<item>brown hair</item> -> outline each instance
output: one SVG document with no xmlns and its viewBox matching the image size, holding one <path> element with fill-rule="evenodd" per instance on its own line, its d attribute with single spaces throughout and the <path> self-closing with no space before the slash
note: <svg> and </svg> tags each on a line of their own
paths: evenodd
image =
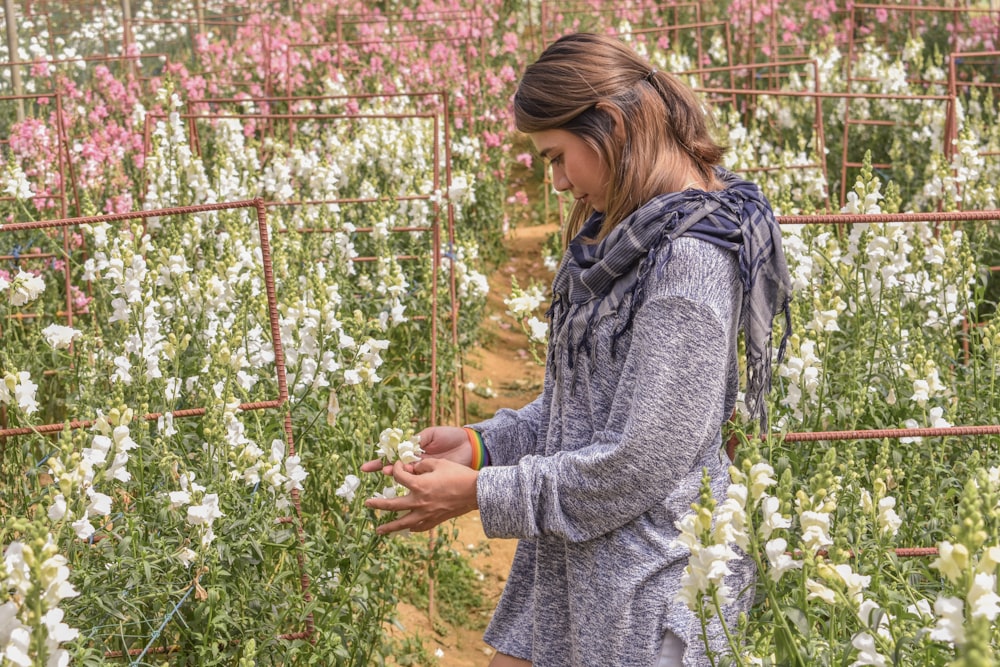
<svg viewBox="0 0 1000 667">
<path fill-rule="evenodd" d="M 679 182 L 687 171 L 695 171 L 712 190 L 720 187 L 713 170 L 727 150 L 711 137 L 709 113 L 691 90 L 672 74 L 658 71 L 615 37 L 583 33 L 565 35 L 549 46 L 535 63 L 526 68 L 513 99 L 516 129 L 526 133 L 562 129 L 580 137 L 597 152 L 610 171 L 605 216 L 598 240 L 651 197 L 682 189 L 686 184 Z M 571 211 L 564 233 L 564 242 L 574 237 L 594 209 L 578 200 Z"/>
</svg>

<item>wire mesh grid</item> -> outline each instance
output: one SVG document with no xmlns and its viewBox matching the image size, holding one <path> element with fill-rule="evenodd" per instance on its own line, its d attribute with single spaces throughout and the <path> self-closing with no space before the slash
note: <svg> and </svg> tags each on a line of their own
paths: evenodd
<svg viewBox="0 0 1000 667">
<path fill-rule="evenodd" d="M 31 231 L 55 230 L 63 231 L 84 225 L 133 221 L 145 222 L 150 219 L 247 209 L 254 213 L 259 249 L 274 362 L 274 382 L 278 395 L 269 399 L 242 402 L 238 406 L 239 411 L 283 410 L 282 429 L 288 456 L 295 456 L 291 414 L 287 406 L 288 394 L 269 239 L 266 206 L 260 198 L 250 200 L 176 207 L 116 214 L 8 224 L 0 227 L 0 235 Z M 181 590 L 179 599 L 152 633 L 145 637 L 117 638 L 126 642 L 138 639 L 149 639 L 144 646 L 105 652 L 107 657 L 135 657 L 133 664 L 149 653 L 171 653 L 179 648 L 158 644 L 162 631 L 193 591 L 198 589 L 200 574 Z M 290 492 L 293 514 L 277 518 L 277 524 L 291 526 L 295 545 L 292 549 L 299 571 L 299 591 L 305 604 L 310 601 L 309 578 L 305 568 L 305 536 L 302 523 L 300 494 L 294 487 Z M 0 444 L 21 436 L 51 435 L 70 430 L 86 429 L 95 425 L 96 420 L 75 418 L 71 413 L 61 422 L 12 427 L 4 423 L 0 431 Z M 207 407 L 192 407 L 161 412 L 148 412 L 139 418 L 147 422 L 156 422 L 168 414 L 173 419 L 200 417 L 207 413 Z M 310 639 L 314 630 L 311 612 L 305 618 L 305 630 L 281 634 L 278 639 Z M 91 541 L 99 541 L 102 537 L 99 532 Z M 62 258 L 69 262 L 68 254 Z"/>
</svg>

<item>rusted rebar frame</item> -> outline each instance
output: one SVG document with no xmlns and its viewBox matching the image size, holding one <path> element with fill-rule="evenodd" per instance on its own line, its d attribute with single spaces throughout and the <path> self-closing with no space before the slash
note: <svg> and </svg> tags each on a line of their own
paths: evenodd
<svg viewBox="0 0 1000 667">
<path fill-rule="evenodd" d="M 295 456 L 295 450 L 290 408 L 288 410 L 288 392 L 273 271 L 267 225 L 266 206 L 261 198 L 249 200 L 138 211 L 125 213 L 7 224 L 0 227 L 0 234 L 12 232 L 54 228 L 66 229 L 85 224 L 112 223 L 130 220 L 144 220 L 151 217 L 165 217 L 205 212 L 251 208 L 255 210 L 261 249 L 261 257 L 271 333 L 278 393 L 275 399 L 241 403 L 238 408 L 242 411 L 284 408 L 283 428 L 289 456 Z M 300 583 L 304 601 L 308 605 L 312 598 L 309 589 L 309 577 L 305 567 L 305 542 L 300 495 L 297 489 L 292 489 L 290 493 L 296 516 L 279 518 L 279 523 L 294 523 L 299 548 L 295 552 L 300 570 Z M 66 422 L 22 427 L 0 429 L 0 440 L 10 437 L 37 434 L 55 434 L 67 429 L 84 429 L 96 424 L 94 420 L 71 420 Z M 315 630 L 311 611 L 305 619 L 306 627 L 304 632 L 281 635 L 279 639 L 300 638 L 311 638 Z M 176 410 L 170 413 L 175 418 L 203 416 L 207 411 L 207 407 Z M 140 417 L 146 421 L 156 421 L 165 413 L 151 412 Z"/>
<path fill-rule="evenodd" d="M 992 90 L 1000 90 L 1000 82 L 974 81 L 959 81 L 957 71 L 958 61 L 967 58 L 992 58 L 995 64 L 1000 58 L 1000 49 L 991 51 L 971 52 L 952 52 L 948 58 L 948 94 L 958 100 L 959 88 L 984 88 Z M 948 145 L 953 145 L 957 140 L 957 122 L 951 124 L 951 135 L 944 137 Z M 995 156 L 1000 155 L 1000 151 L 979 150 L 979 156 Z"/>
<path fill-rule="evenodd" d="M 68 213 L 68 207 L 66 184 L 66 172 L 69 171 L 69 181 L 71 185 L 73 194 L 73 208 L 76 214 L 80 215 L 80 200 L 75 172 L 70 155 L 68 136 L 65 125 L 61 93 L 54 92 L 18 95 L 6 95 L 0 96 L 0 103 L 7 100 L 28 99 L 46 99 L 50 98 L 55 100 L 56 135 L 57 139 L 57 152 L 59 156 L 60 191 L 58 195 L 53 195 L 48 198 L 60 199 L 60 217 L 66 217 Z M 0 63 L 0 67 L 4 67 L 4 63 Z"/>
<path fill-rule="evenodd" d="M 651 36 L 663 33 L 669 35 L 679 32 L 695 31 L 696 57 L 696 68 L 706 68 L 705 57 L 706 52 L 704 32 L 708 29 L 721 28 L 724 34 L 727 62 L 725 67 L 730 68 L 733 64 L 731 30 L 731 24 L 726 21 L 701 21 L 693 23 L 681 24 L 668 26 L 637 29 L 631 31 L 631 36 Z M 728 69 L 730 77 L 729 87 L 735 87 L 734 73 L 732 69 Z M 702 78 L 702 86 L 707 84 Z"/>
<path fill-rule="evenodd" d="M 870 429 L 776 433 L 772 436 L 785 442 L 841 441 L 927 437 L 963 437 L 989 435 L 1000 435 L 1000 424 L 939 427 Z M 778 224 L 831 224 L 835 225 L 903 223 L 908 222 L 947 222 L 1000 220 L 1000 210 L 886 214 L 845 214 L 791 215 L 775 216 Z M 892 549 L 897 557 L 923 557 L 937 555 L 937 547 L 905 547 Z M 734 434 L 725 445 L 731 461 L 735 458 L 738 436 Z"/>
<path fill-rule="evenodd" d="M 957 17 L 966 14 L 984 14 L 997 17 L 1000 31 L 1000 10 L 989 8 L 883 4 L 867 3 L 857 3 L 851 9 L 847 20 L 848 52 L 845 60 L 847 92 L 853 94 L 852 85 L 855 81 L 852 75 L 852 69 L 859 39 L 856 34 L 859 12 L 878 11 L 906 13 L 911 23 L 911 32 L 915 27 L 914 21 L 917 14 L 935 15 L 941 14 L 947 17 Z M 846 200 L 847 184 L 846 172 L 849 167 L 859 167 L 860 163 L 849 162 L 847 158 L 849 125 L 876 124 L 870 121 L 850 119 L 850 106 L 848 102 L 845 107 L 841 188 L 841 204 Z M 953 155 L 953 140 L 957 135 L 957 123 L 955 112 L 956 88 L 949 86 L 948 103 L 944 141 L 945 156 L 950 160 Z M 958 32 L 953 30 L 949 35 L 949 42 L 953 55 L 960 52 L 957 46 Z M 929 99 L 936 99 L 940 96 L 910 96 L 912 100 Z M 874 166 L 881 168 L 892 168 L 891 164 L 882 163 Z M 892 124 L 892 121 L 883 121 L 879 124 Z M 894 96 L 882 96 L 890 100 Z"/>
<path fill-rule="evenodd" d="M 840 198 L 841 206 L 845 205 L 848 188 L 847 169 L 861 167 L 864 163 L 848 160 L 850 126 L 875 126 L 896 127 L 902 124 L 894 119 L 851 119 L 850 100 L 867 99 L 888 101 L 892 100 L 913 103 L 932 101 L 946 103 L 943 153 L 950 163 L 955 148 L 949 138 L 956 135 L 955 100 L 954 95 L 908 95 L 847 92 L 836 96 L 845 100 L 841 169 Z M 871 167 L 881 169 L 893 169 L 892 162 L 873 162 Z"/>
<path fill-rule="evenodd" d="M 848 56 L 846 64 L 849 68 L 852 63 L 855 52 L 855 46 L 858 39 L 856 33 L 859 26 L 859 14 L 863 12 L 870 12 L 883 11 L 887 13 L 906 13 L 910 24 L 910 31 L 915 33 L 918 27 L 915 22 L 917 14 L 932 15 L 940 14 L 947 18 L 959 17 L 965 14 L 971 15 L 977 14 L 996 17 L 998 22 L 998 31 L 1000 31 L 1000 9 L 993 9 L 992 7 L 942 6 L 906 4 L 855 3 L 850 9 L 847 21 L 848 47 Z M 962 37 L 955 28 L 952 20 L 953 28 L 948 34 L 950 51 L 959 51 L 957 41 Z"/>
<path fill-rule="evenodd" d="M 472 90 L 473 74 L 479 76 L 480 72 L 485 69 L 485 60 L 486 50 L 485 34 L 481 34 L 478 38 L 465 36 L 460 37 L 450 36 L 433 37 L 405 36 L 392 39 L 346 40 L 339 39 L 333 42 L 293 42 L 288 44 L 285 55 L 286 96 L 291 96 L 292 62 L 292 49 L 330 48 L 334 50 L 332 62 L 337 71 L 346 71 L 343 52 L 345 48 L 382 46 L 387 44 L 396 46 L 405 45 L 417 46 L 426 43 L 451 43 L 460 46 L 464 45 L 465 73 L 466 91 Z M 479 68 L 474 67 L 471 50 L 473 46 L 479 54 Z M 477 86 L 476 92 L 481 102 L 483 95 L 483 88 L 481 84 Z M 471 123 L 471 114 L 468 121 Z"/>
<path fill-rule="evenodd" d="M 674 72 L 677 76 L 696 74 L 712 74 L 722 72 L 730 72 L 731 82 L 736 75 L 747 74 L 750 81 L 754 83 L 758 80 L 765 80 L 769 83 L 766 88 L 758 88 L 755 84 L 748 89 L 766 92 L 779 92 L 785 89 L 780 86 L 781 81 L 790 77 L 792 72 L 778 71 L 782 68 L 805 65 L 812 70 L 815 91 L 819 91 L 819 65 L 816 59 L 801 58 L 778 61 L 771 61 L 746 64 L 735 64 L 724 66 L 700 67 Z M 753 70 L 774 70 L 753 76 Z M 729 97 L 729 102 L 735 105 L 735 94 Z M 730 84 L 730 89 L 737 89 L 734 83 Z"/>
<path fill-rule="evenodd" d="M 66 185 L 66 171 L 70 172 L 70 180 L 73 191 L 73 208 L 78 216 L 80 212 L 80 202 L 75 175 L 71 159 L 62 106 L 62 94 L 54 93 L 35 93 L 18 96 L 0 96 L 0 102 L 13 99 L 26 99 L 53 98 L 55 102 L 56 130 L 56 150 L 58 157 L 59 179 L 59 193 L 45 196 L 35 195 L 32 199 L 59 199 L 59 216 L 64 219 L 68 214 L 68 207 Z M 69 262 L 66 262 L 63 268 L 63 281 L 66 301 L 64 313 L 68 327 L 73 325 L 74 306 L 71 289 L 72 285 Z M 67 230 L 62 229 L 63 255 L 68 258 L 70 249 L 70 236 Z M 10 231 L 12 224 L 0 225 L 0 231 Z M 1 196 L 0 200 L 13 200 L 13 197 Z"/>
<path fill-rule="evenodd" d="M 440 165 L 442 154 L 439 138 L 442 120 L 437 114 L 406 113 L 390 114 L 324 114 L 320 113 L 300 114 L 180 114 L 180 119 L 191 121 L 204 120 L 245 119 L 301 121 L 348 121 L 425 119 L 433 122 L 433 182 L 435 191 L 441 189 Z M 441 416 L 437 402 L 438 387 L 437 380 L 437 313 L 438 309 L 437 280 L 440 271 L 441 255 L 440 225 L 437 221 L 441 211 L 435 210 L 435 225 L 421 231 L 430 231 L 432 235 L 432 274 L 433 278 L 431 316 L 431 416 L 435 421 Z M 458 310 L 456 278 L 452 261 L 450 268 L 449 284 L 450 283 L 452 337 L 457 349 L 458 331 Z M 448 239 L 452 249 L 455 243 L 453 206 L 449 200 L 447 209 Z M 150 127 L 155 121 L 164 119 L 167 114 L 150 112 L 146 117 L 146 137 L 150 136 Z M 450 134 L 446 121 L 444 125 L 447 154 L 450 158 Z M 192 151 L 197 147 L 196 128 L 188 139 L 192 142 Z M 446 180 L 450 186 L 451 168 L 449 159 L 446 163 Z M 356 258 L 357 261 L 371 261 L 373 258 Z M 428 95 L 446 95 L 443 93 L 428 93 Z M 456 400 L 461 393 L 455 390 Z M 456 387 L 461 377 L 456 376 Z M 336 200 L 340 202 L 349 202 L 352 200 Z M 316 201 L 317 205 L 327 202 Z"/>
<path fill-rule="evenodd" d="M 190 100 L 192 105 L 206 102 L 239 104 L 281 101 L 290 105 L 295 101 L 311 101 L 365 99 L 392 97 L 440 97 L 444 135 L 444 150 L 439 146 L 440 128 L 437 114 L 209 114 L 211 118 L 245 117 L 266 119 L 273 118 L 348 120 L 398 118 L 434 118 L 433 139 L 433 182 L 435 191 L 440 189 L 440 164 L 444 153 L 446 192 L 451 184 L 451 146 L 448 95 L 446 91 L 413 93 L 320 95 L 298 97 L 290 96 L 280 97 L 216 99 L 208 98 Z M 431 340 L 430 376 L 431 380 L 430 410 L 432 423 L 442 423 L 443 417 L 438 404 L 437 342 L 438 282 L 437 277 L 440 270 L 440 241 L 439 204 L 435 201 L 435 223 L 431 229 L 432 235 Z M 449 264 L 449 285 L 452 348 L 460 355 L 458 331 L 459 309 L 455 264 L 453 259 Z M 461 356 L 456 360 L 456 373 L 453 381 L 454 415 L 464 414 L 464 362 Z M 371 203 L 386 200 L 372 199 L 338 199 L 274 202 L 268 202 L 267 206 L 281 206 Z M 453 253 L 457 250 L 455 232 L 454 205 L 447 197 L 447 230 L 449 245 Z M 434 577 L 428 574 L 428 614 L 435 619 Z M 338 230 L 318 229 L 281 230 L 282 231 L 305 233 L 327 233 Z M 429 231 L 420 227 L 396 227 L 391 232 Z M 189 141 L 197 142 L 197 128 L 191 120 Z M 417 195 L 410 197 L 392 197 L 392 202 L 407 199 L 432 199 L 428 196 Z M 372 261 L 377 258 L 359 257 L 353 261 Z M 206 118 L 203 114 L 186 114 L 194 118 Z M 355 232 L 371 232 L 370 228 L 357 228 Z M 146 136 L 148 140 L 150 118 L 148 114 Z M 294 137 L 290 126 L 289 146 Z M 413 257 L 397 257 L 397 259 L 416 259 Z M 431 542 L 435 539 L 433 530 L 430 536 Z"/>
<path fill-rule="evenodd" d="M 755 98 L 760 96 L 781 97 L 797 97 L 812 98 L 815 108 L 813 124 L 815 147 L 818 162 L 814 163 L 784 167 L 756 167 L 738 170 L 743 173 L 751 173 L 775 171 L 783 169 L 819 169 L 827 183 L 826 194 L 826 208 L 830 210 L 830 193 L 828 172 L 825 155 L 826 151 L 824 120 L 822 109 L 822 98 L 840 95 L 829 93 L 818 92 L 819 83 L 817 78 L 815 86 L 818 90 L 812 91 L 768 90 L 754 89 L 694 88 L 696 93 L 708 95 L 720 94 L 725 95 L 731 95 L 735 98 L 743 95 Z"/>
<path fill-rule="evenodd" d="M 8 61 L 0 64 L 0 66 L 15 66 L 30 67 L 36 65 L 65 65 L 81 62 L 88 64 L 112 62 L 127 64 L 126 70 L 132 79 L 142 84 L 148 84 L 151 78 L 142 76 L 136 72 L 135 63 L 147 59 L 159 59 L 165 64 L 170 62 L 167 54 L 155 53 L 143 53 L 145 54 L 121 55 L 95 55 L 53 59 L 41 58 L 25 61 Z M 46 78 L 51 78 L 53 74 L 47 74 Z M 147 92 L 155 92 L 151 89 Z"/>
<path fill-rule="evenodd" d="M 794 216 L 777 216 L 778 224 L 831 224 L 838 225 L 858 223 L 878 224 L 893 223 L 920 222 L 950 223 L 968 221 L 1000 221 L 1000 210 L 975 210 L 967 211 L 921 213 L 875 214 L 841 214 Z M 962 322 L 962 346 L 965 363 L 969 362 L 971 353 L 969 345 L 969 325 L 967 316 Z M 988 269 L 992 272 L 1000 271 L 1000 267 L 992 266 Z"/>
<path fill-rule="evenodd" d="M 784 61 L 775 61 L 745 64 L 734 64 L 726 66 L 702 67 L 679 71 L 674 73 L 678 76 L 696 74 L 711 74 L 719 72 L 729 72 L 731 83 L 728 90 L 760 90 L 760 94 L 775 93 L 779 94 L 787 89 L 780 87 L 779 83 L 782 79 L 790 76 L 792 72 L 784 72 L 776 71 L 782 68 L 804 65 L 812 69 L 813 89 L 816 93 L 820 91 L 819 73 L 819 65 L 817 59 L 793 59 Z M 739 88 L 732 83 L 734 75 L 748 73 L 749 79 L 754 82 L 758 79 L 766 79 L 769 83 L 768 88 L 759 88 L 755 86 Z M 708 100 L 714 103 L 726 102 L 736 107 L 738 93 L 726 93 L 723 98 Z M 752 75 L 753 71 L 762 69 L 775 71 L 758 75 Z M 754 107 L 749 106 L 746 111 L 747 126 Z M 711 90 L 711 86 L 705 86 L 704 90 Z"/>
<path fill-rule="evenodd" d="M 674 14 L 673 26 L 679 24 L 678 15 L 680 10 L 693 9 L 695 13 L 695 22 L 701 22 L 701 3 L 688 1 L 657 2 L 653 0 L 640 1 L 639 6 L 613 6 L 606 8 L 595 8 L 592 3 L 576 2 L 556 2 L 541 0 L 540 5 L 540 22 L 539 27 L 542 44 L 546 45 L 558 38 L 560 34 L 549 35 L 547 31 L 553 20 L 553 14 L 561 16 L 577 14 L 584 14 L 590 17 L 602 14 L 613 14 L 612 19 L 625 11 L 632 12 L 638 11 L 642 12 L 672 10 Z M 607 27 L 612 27 L 609 22 L 604 22 Z"/>
<path fill-rule="evenodd" d="M 951 132 L 955 122 L 955 98 L 949 95 L 894 95 L 890 94 L 783 90 L 779 91 L 771 91 L 736 89 L 695 89 L 698 93 L 719 94 L 787 96 L 796 97 L 815 97 L 818 104 L 820 99 L 832 99 L 857 100 L 861 99 L 884 100 L 897 100 L 905 102 L 936 101 L 946 103 L 946 137 Z M 846 138 L 848 119 L 845 117 L 845 138 L 843 150 L 841 193 L 841 207 L 846 201 L 846 170 L 848 166 L 858 167 L 860 163 L 848 162 L 846 154 L 848 146 Z M 946 158 L 950 161 L 954 148 L 946 143 L 944 148 Z M 884 163 L 876 166 L 889 168 L 893 165 Z M 822 108 L 818 106 L 818 112 L 822 118 Z M 824 158 L 824 174 L 826 172 Z"/>
<path fill-rule="evenodd" d="M 268 24 L 264 22 L 253 24 L 241 22 L 219 21 L 202 21 L 203 25 L 234 28 L 237 35 L 240 29 L 259 29 L 262 43 L 262 52 L 264 56 L 264 80 L 262 84 L 267 95 L 272 94 L 272 74 L 273 70 L 271 58 L 271 34 Z M 123 30 L 127 35 L 133 25 L 149 24 L 154 25 L 198 25 L 199 21 L 195 19 L 156 19 L 134 18 L 129 21 L 123 21 Z M 193 52 L 193 56 L 198 55 Z"/>
</svg>

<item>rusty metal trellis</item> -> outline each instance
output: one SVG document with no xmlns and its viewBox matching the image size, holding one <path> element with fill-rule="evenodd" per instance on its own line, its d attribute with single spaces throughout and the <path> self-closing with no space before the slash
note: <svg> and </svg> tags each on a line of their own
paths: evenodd
<svg viewBox="0 0 1000 667">
<path fill-rule="evenodd" d="M 561 26 L 557 25 L 557 22 L 565 23 L 567 16 L 581 15 L 588 19 L 598 18 L 598 23 L 607 26 L 611 18 L 616 18 L 626 14 L 633 15 L 637 12 L 644 14 L 650 12 L 671 13 L 672 17 L 665 21 L 665 25 L 678 26 L 684 22 L 680 18 L 680 11 L 694 10 L 694 23 L 701 23 L 701 3 L 688 1 L 679 1 L 657 2 L 653 0 L 641 0 L 631 3 L 627 6 L 611 3 L 611 7 L 595 7 L 593 2 L 557 2 L 542 0 L 540 4 L 540 35 L 542 44 L 546 45 L 558 38 Z M 575 30 L 580 19 L 576 18 L 571 24 Z M 604 14 L 612 14 L 605 18 Z"/>
<path fill-rule="evenodd" d="M 450 133 L 446 120 L 442 120 L 437 114 L 415 113 L 375 114 L 324 114 L 320 113 L 298 114 L 180 114 L 180 118 L 193 124 L 195 120 L 251 119 L 264 121 L 285 120 L 290 122 L 315 120 L 356 122 L 368 120 L 386 120 L 423 119 L 433 121 L 433 190 L 441 190 L 442 182 L 440 168 L 443 152 L 446 171 L 445 182 L 450 186 L 451 176 L 450 153 Z M 432 279 L 434 284 L 431 295 L 431 389 L 430 404 L 431 418 L 437 422 L 439 418 L 437 367 L 438 354 L 436 333 L 437 329 L 437 278 L 440 272 L 441 256 L 441 230 L 435 214 L 434 225 L 419 230 L 432 233 Z M 450 313 L 452 342 L 457 348 L 458 334 L 458 306 L 456 278 L 453 261 L 450 266 L 449 276 L 451 307 Z M 268 202 L 266 206 L 318 205 L 327 204 L 354 204 L 378 201 L 373 199 L 338 199 L 331 200 Z M 454 210 L 449 199 L 447 209 L 447 237 L 452 249 L 456 240 L 454 226 Z M 148 113 L 146 119 L 147 146 L 152 122 L 165 118 L 166 114 Z M 196 129 L 192 130 L 189 139 L 193 151 L 200 152 Z M 442 123 L 444 124 L 444 152 L 439 137 Z M 425 95 L 442 95 L 447 110 L 447 97 L 442 93 L 425 93 Z M 415 231 L 407 227 L 390 230 L 396 232 Z M 431 199 L 431 197 L 420 195 L 409 199 Z M 354 261 L 370 261 L 374 258 L 361 257 Z M 456 374 L 455 383 L 456 389 L 462 378 Z M 333 231 L 329 230 L 296 230 L 314 232 Z M 460 400 L 460 392 L 455 390 L 456 401 Z M 402 200 L 398 195 L 391 200 Z M 457 414 L 459 410 L 457 403 L 455 409 Z"/>
<path fill-rule="evenodd" d="M 815 145 L 813 149 L 817 157 L 815 162 L 781 167 L 756 167 L 738 170 L 742 172 L 760 172 L 773 171 L 781 169 L 819 169 L 823 175 L 824 179 L 828 184 L 828 172 L 825 158 L 826 150 L 825 140 L 824 117 L 822 111 L 822 98 L 835 95 L 813 91 L 801 91 L 779 90 L 775 91 L 759 89 L 725 88 L 694 88 L 696 93 L 708 95 L 730 95 L 734 97 L 745 96 L 755 99 L 762 96 L 771 97 L 794 97 L 812 99 L 814 106 L 813 125 Z M 826 206 L 830 209 L 829 188 L 826 188 Z M 815 85 L 818 89 L 818 79 Z"/>
<path fill-rule="evenodd" d="M 275 288 L 267 226 L 266 208 L 262 198 L 250 200 L 137 211 L 125 213 L 31 222 L 13 223 L 0 227 L 0 234 L 25 230 L 63 228 L 86 224 L 117 222 L 155 217 L 164 217 L 214 211 L 241 209 L 255 209 L 261 249 L 261 256 L 278 391 L 278 395 L 275 399 L 240 403 L 239 410 L 285 409 L 283 424 L 288 455 L 294 457 L 295 451 L 290 410 L 287 409 L 288 394 Z M 305 568 L 305 536 L 303 528 L 300 493 L 294 488 L 290 493 L 296 516 L 280 518 L 278 522 L 294 524 L 299 547 L 295 552 L 300 571 L 300 583 L 304 601 L 308 604 L 311 600 L 308 574 Z M 0 439 L 33 434 L 58 433 L 65 429 L 81 429 L 94 425 L 94 420 L 72 420 L 67 422 L 24 427 L 0 429 Z M 305 619 L 306 631 L 280 635 L 281 639 L 311 638 L 314 632 L 314 622 L 311 612 Z M 191 408 L 170 412 L 176 418 L 203 416 L 207 408 Z M 148 413 L 140 417 L 147 421 L 156 421 L 164 413 Z"/>
</svg>

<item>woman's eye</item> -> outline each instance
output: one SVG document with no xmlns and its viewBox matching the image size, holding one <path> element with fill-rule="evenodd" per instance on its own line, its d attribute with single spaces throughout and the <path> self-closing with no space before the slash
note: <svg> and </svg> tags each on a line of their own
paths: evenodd
<svg viewBox="0 0 1000 667">
<path fill-rule="evenodd" d="M 563 155 L 559 155 L 550 159 L 550 164 L 553 165 L 558 165 L 562 164 L 563 159 Z"/>
</svg>

